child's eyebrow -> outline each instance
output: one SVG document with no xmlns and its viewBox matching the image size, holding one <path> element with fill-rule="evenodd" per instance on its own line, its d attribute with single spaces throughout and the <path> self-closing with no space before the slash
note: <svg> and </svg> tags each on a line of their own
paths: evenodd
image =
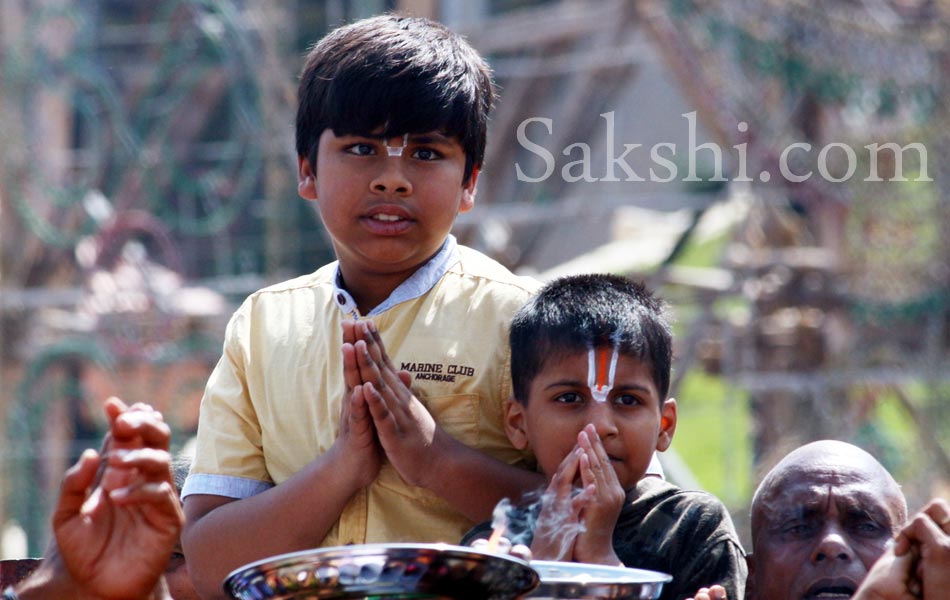
<svg viewBox="0 0 950 600">
<path fill-rule="evenodd" d="M 549 389 L 557 387 L 587 387 L 586 381 L 582 383 L 578 380 L 560 380 L 549 383 L 544 389 Z"/>
<path fill-rule="evenodd" d="M 441 133 L 435 132 L 416 135 L 410 135 L 409 138 L 411 142 L 421 144 L 444 143 L 450 143 L 453 139 Z"/>
<path fill-rule="evenodd" d="M 439 132 L 431 132 L 419 134 L 411 134 L 407 137 L 411 143 L 420 144 L 450 144 L 453 138 Z M 389 139 L 400 138 L 403 136 L 388 136 L 384 134 L 353 134 L 354 137 L 357 137 L 381 142 L 385 144 Z"/>
<path fill-rule="evenodd" d="M 644 385 L 636 383 L 632 383 L 628 384 L 626 383 L 620 382 L 614 386 L 614 390 L 619 389 L 627 391 L 639 391 L 645 393 L 651 393 L 652 390 L 648 387 Z"/>
</svg>

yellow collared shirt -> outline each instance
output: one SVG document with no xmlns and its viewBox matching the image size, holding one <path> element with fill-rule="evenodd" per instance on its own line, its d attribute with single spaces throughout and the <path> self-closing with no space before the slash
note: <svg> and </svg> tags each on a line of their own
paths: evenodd
<svg viewBox="0 0 950 600">
<path fill-rule="evenodd" d="M 341 322 L 350 316 L 340 309 L 335 281 L 337 267 L 335 262 L 313 273 L 260 291 L 250 296 L 233 316 L 227 328 L 223 355 L 211 376 L 201 403 L 196 458 L 182 494 L 209 494 L 242 499 L 279 484 L 330 448 L 337 436 L 344 391 Z M 538 289 L 535 280 L 514 276 L 504 267 L 473 250 L 459 246 L 452 243 L 436 256 L 443 262 L 423 285 L 429 287 L 419 295 L 402 301 L 384 303 L 384 310 L 371 313 L 394 364 L 413 373 L 412 389 L 447 433 L 468 445 L 513 465 L 524 457 L 510 445 L 503 428 L 503 409 L 510 392 L 508 329 L 513 313 Z M 390 464 L 385 462 L 377 479 L 346 506 L 337 523 L 324 540 L 314 540 L 314 546 L 383 542 L 457 542 L 473 523 L 430 492 L 406 485 Z"/>
</svg>

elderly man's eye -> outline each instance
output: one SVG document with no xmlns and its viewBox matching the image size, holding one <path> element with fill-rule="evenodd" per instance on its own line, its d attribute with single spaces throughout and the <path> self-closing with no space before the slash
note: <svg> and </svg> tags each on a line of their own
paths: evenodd
<svg viewBox="0 0 950 600">
<path fill-rule="evenodd" d="M 812 523 L 804 521 L 793 521 L 783 525 L 780 530 L 783 535 L 791 537 L 801 537 L 809 535 L 814 531 L 815 527 Z"/>
<path fill-rule="evenodd" d="M 869 536 L 876 536 L 883 533 L 887 533 L 886 529 L 874 521 L 870 520 L 865 520 L 854 523 L 851 528 L 857 533 Z"/>
</svg>

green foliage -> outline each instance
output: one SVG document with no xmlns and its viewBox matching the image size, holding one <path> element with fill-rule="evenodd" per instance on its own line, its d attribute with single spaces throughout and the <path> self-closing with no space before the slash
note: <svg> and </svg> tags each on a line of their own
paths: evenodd
<svg viewBox="0 0 950 600">
<path fill-rule="evenodd" d="M 745 507 L 752 493 L 752 459 L 751 436 L 752 420 L 750 415 L 748 393 L 729 386 L 723 379 L 694 368 L 684 378 L 678 394 L 678 423 L 672 446 L 687 464 L 703 488 L 718 497 L 729 507 Z"/>
</svg>

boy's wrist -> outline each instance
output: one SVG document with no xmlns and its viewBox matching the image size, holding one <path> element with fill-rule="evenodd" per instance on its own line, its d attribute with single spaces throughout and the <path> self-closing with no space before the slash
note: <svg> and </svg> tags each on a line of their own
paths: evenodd
<svg viewBox="0 0 950 600">
<path fill-rule="evenodd" d="M 442 428 L 436 422 L 432 442 L 423 455 L 428 459 L 416 469 L 416 477 L 412 485 L 426 489 L 439 495 L 439 484 L 453 481 L 455 479 L 444 477 L 447 468 L 446 463 L 452 464 L 455 459 L 455 454 L 458 448 L 452 442 L 461 443 L 446 434 Z"/>
<path fill-rule="evenodd" d="M 585 545 L 579 540 L 575 548 L 575 553 L 574 560 L 580 562 L 610 566 L 617 566 L 621 567 L 625 566 L 616 554 L 613 547 L 612 540 L 609 538 L 599 545 L 599 549 L 593 551 L 590 545 Z"/>
<path fill-rule="evenodd" d="M 351 456 L 340 444 L 339 439 L 332 445 L 325 456 L 330 462 L 332 466 L 330 471 L 338 478 L 338 482 L 344 492 L 351 495 L 368 486 L 374 481 L 378 473 L 374 474 L 372 478 L 367 478 L 365 466 Z"/>
</svg>

